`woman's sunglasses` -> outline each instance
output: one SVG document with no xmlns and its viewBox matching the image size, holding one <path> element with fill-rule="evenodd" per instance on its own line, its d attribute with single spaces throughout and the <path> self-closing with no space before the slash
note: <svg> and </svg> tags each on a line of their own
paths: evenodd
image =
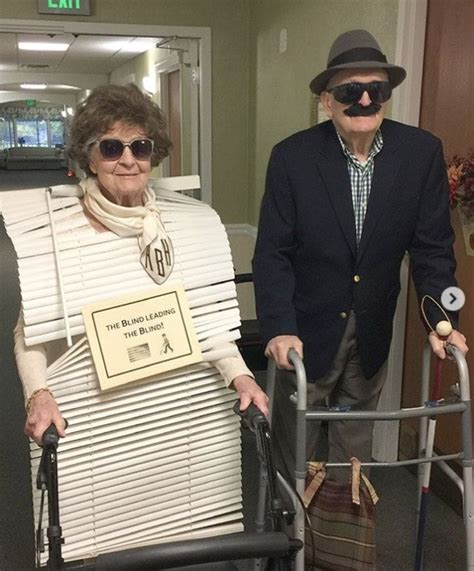
<svg viewBox="0 0 474 571">
<path fill-rule="evenodd" d="M 367 83 L 353 82 L 337 86 L 326 90 L 331 93 L 338 102 L 345 104 L 354 104 L 359 102 L 364 92 L 367 92 L 372 102 L 375 103 L 380 104 L 389 100 L 392 92 L 392 87 L 390 83 L 385 81 L 373 81 Z"/>
<path fill-rule="evenodd" d="M 141 139 L 137 139 L 129 142 L 124 142 L 118 139 L 104 139 L 93 142 L 98 145 L 101 156 L 105 160 L 118 160 L 123 154 L 125 147 L 129 147 L 134 157 L 138 160 L 148 160 L 152 156 L 154 145 L 154 141 L 145 138 Z"/>
</svg>

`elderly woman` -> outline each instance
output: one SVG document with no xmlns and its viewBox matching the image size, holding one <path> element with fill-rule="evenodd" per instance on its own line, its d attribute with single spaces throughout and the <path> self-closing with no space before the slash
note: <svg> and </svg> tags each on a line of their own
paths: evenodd
<svg viewBox="0 0 474 571">
<path fill-rule="evenodd" d="M 160 217 L 155 201 L 155 192 L 148 186 L 151 168 L 158 165 L 168 154 L 171 143 L 167 136 L 165 119 L 159 107 L 135 86 L 131 84 L 127 86 L 108 85 L 96 88 L 84 103 L 79 106 L 72 125 L 69 154 L 88 175 L 80 184 L 82 197 L 80 203 L 90 225 L 97 233 L 112 232 L 122 237 L 136 236 L 140 247 L 140 258 L 143 268 L 158 285 L 164 283 L 172 273 L 175 262 L 173 244 Z M 47 365 L 65 350 L 65 340 L 61 339 L 32 346 L 25 344 L 23 319 L 21 315 L 15 331 L 15 351 L 19 373 L 24 387 L 27 405 L 26 433 L 38 443 L 51 422 L 55 424 L 60 435 L 65 437 L 66 425 L 53 395 L 47 384 Z M 212 365 L 219 370 L 228 386 L 236 390 L 240 398 L 241 410 L 252 402 L 267 414 L 267 396 L 260 390 L 240 355 L 217 359 Z M 154 255 L 150 255 L 150 248 L 155 250 Z"/>
</svg>

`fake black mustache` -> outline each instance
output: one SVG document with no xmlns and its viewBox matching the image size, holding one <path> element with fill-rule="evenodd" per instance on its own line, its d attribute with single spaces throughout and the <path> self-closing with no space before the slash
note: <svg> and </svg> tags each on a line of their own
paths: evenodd
<svg viewBox="0 0 474 571">
<path fill-rule="evenodd" d="M 364 116 L 368 116 L 375 115 L 381 109 L 381 105 L 376 103 L 371 102 L 369 106 L 362 106 L 359 102 L 353 105 L 344 111 L 345 114 L 350 117 Z"/>
</svg>

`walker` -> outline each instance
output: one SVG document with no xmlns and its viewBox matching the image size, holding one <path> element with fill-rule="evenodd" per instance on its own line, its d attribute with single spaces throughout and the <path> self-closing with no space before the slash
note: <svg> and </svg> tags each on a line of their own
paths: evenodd
<svg viewBox="0 0 474 571">
<path fill-rule="evenodd" d="M 468 368 L 463 354 L 454 346 L 448 344 L 447 351 L 454 359 L 458 367 L 459 382 L 454 386 L 455 401 L 444 404 L 429 402 L 430 369 L 431 350 L 427 341 L 423 349 L 423 362 L 420 406 L 392 411 L 332 411 L 328 409 L 315 411 L 307 408 L 306 373 L 302 360 L 294 350 L 289 350 L 288 359 L 294 367 L 295 373 L 285 371 L 284 374 L 296 374 L 297 393 L 291 397 L 296 406 L 296 439 L 295 448 L 296 456 L 294 489 L 280 476 L 280 481 L 293 499 L 295 513 L 294 528 L 294 537 L 304 543 L 305 535 L 305 514 L 296 494 L 302 497 L 305 489 L 306 467 L 305 449 L 307 421 L 355 420 L 390 420 L 395 421 L 408 418 L 419 418 L 419 456 L 414 459 L 390 462 L 365 462 L 361 465 L 368 467 L 390 467 L 418 465 L 418 478 L 421 485 L 423 477 L 423 468 L 426 463 L 437 462 L 443 470 L 458 486 L 463 496 L 463 509 L 466 538 L 467 569 L 474 569 L 474 523 L 473 500 L 473 469 L 470 389 Z M 459 413 L 462 433 L 462 450 L 457 453 L 438 456 L 426 452 L 428 418 L 451 413 Z M 258 531 L 262 532 L 265 527 L 265 482 L 261 482 L 256 524 Z M 273 404 L 274 390 L 277 369 L 274 361 L 269 361 L 267 372 L 267 390 L 271 412 Z M 463 469 L 462 479 L 448 466 L 447 461 L 461 459 Z M 300 550 L 295 559 L 295 571 L 304 571 L 304 550 Z M 350 463 L 328 463 L 327 467 L 351 467 Z M 260 558 L 254 561 L 254 571 L 264 568 Z"/>
<path fill-rule="evenodd" d="M 277 497 L 276 477 L 270 447 L 269 423 L 262 413 L 252 404 L 242 413 L 236 404 L 233 411 L 242 418 L 243 426 L 255 433 L 259 459 L 262 471 L 267 475 L 272 531 L 260 533 L 234 533 L 205 538 L 175 541 L 99 554 L 96 558 L 87 560 L 64 561 L 61 548 L 64 540 L 60 523 L 60 495 L 58 491 L 58 475 L 57 470 L 59 437 L 55 426 L 51 425 L 43 435 L 43 450 L 36 482 L 37 488 L 42 490 L 41 515 L 43 511 L 45 492 L 48 496 L 48 523 L 46 527 L 48 556 L 46 567 L 41 567 L 39 550 L 45 551 L 40 515 L 40 526 L 37 532 L 37 569 L 46 569 L 50 571 L 119 571 L 160 570 L 175 569 L 175 571 L 237 571 L 237 567 L 231 562 L 241 559 L 268 558 L 270 562 L 268 568 L 272 571 L 291 571 L 296 553 L 304 547 L 302 542 L 287 535 L 287 524 L 281 500 Z"/>
</svg>

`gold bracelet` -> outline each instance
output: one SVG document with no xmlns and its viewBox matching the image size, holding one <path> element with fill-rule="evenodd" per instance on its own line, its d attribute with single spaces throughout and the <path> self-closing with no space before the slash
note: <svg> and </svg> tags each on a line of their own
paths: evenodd
<svg viewBox="0 0 474 571">
<path fill-rule="evenodd" d="M 42 387 L 33 391 L 33 392 L 28 399 L 28 400 L 26 404 L 26 410 L 27 414 L 29 414 L 33 400 L 37 396 L 41 393 L 46 392 L 50 393 L 52 396 L 52 393 L 50 389 L 46 387 Z"/>
</svg>

